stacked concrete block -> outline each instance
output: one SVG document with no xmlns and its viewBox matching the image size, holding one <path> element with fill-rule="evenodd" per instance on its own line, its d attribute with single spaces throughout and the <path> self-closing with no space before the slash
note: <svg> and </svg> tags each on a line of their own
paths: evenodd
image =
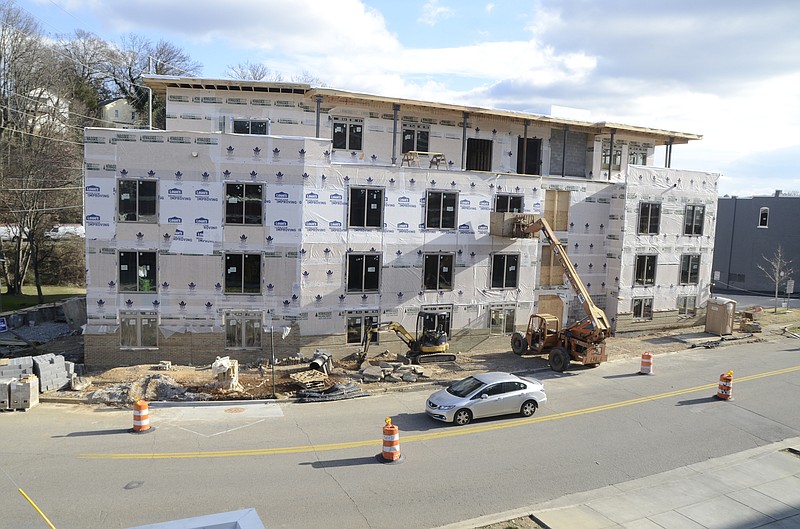
<svg viewBox="0 0 800 529">
<path fill-rule="evenodd" d="M 22 375 L 27 374 L 33 374 L 33 362 L 32 357 L 28 356 L 27 357 L 13 358 L 8 360 L 8 364 L 4 365 L 0 365 L 0 378 L 17 378 Z"/>
<path fill-rule="evenodd" d="M 64 388 L 69 383 L 70 377 L 67 372 L 66 364 L 63 356 L 50 353 L 33 357 L 34 369 L 34 373 L 39 379 L 41 393 L 42 392 L 57 390 Z"/>
<path fill-rule="evenodd" d="M 39 400 L 39 381 L 35 375 L 24 375 L 18 380 L 12 381 L 10 385 L 10 408 L 15 409 L 28 409 L 38 404 Z"/>
<path fill-rule="evenodd" d="M 0 378 L 0 410 L 5 410 L 10 409 L 10 403 L 11 399 L 10 395 L 11 389 L 11 384 L 17 380 L 16 378 Z"/>
</svg>

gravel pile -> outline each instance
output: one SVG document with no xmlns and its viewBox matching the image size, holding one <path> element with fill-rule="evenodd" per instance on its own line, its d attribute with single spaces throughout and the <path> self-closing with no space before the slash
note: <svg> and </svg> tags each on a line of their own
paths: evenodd
<svg viewBox="0 0 800 529">
<path fill-rule="evenodd" d="M 45 322 L 31 326 L 22 326 L 13 330 L 13 335 L 10 331 L 1 335 L 6 338 L 17 338 L 39 343 L 43 343 L 59 337 L 71 334 L 68 324 L 63 322 Z"/>
</svg>

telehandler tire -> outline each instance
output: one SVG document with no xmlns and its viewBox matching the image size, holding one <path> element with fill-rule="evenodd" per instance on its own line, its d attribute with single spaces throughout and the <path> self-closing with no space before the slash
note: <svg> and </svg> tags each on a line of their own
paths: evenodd
<svg viewBox="0 0 800 529">
<path fill-rule="evenodd" d="M 528 345 L 525 336 L 518 332 L 515 332 L 511 338 L 511 344 L 512 350 L 515 354 L 520 355 L 524 354 L 528 349 Z"/>
<path fill-rule="evenodd" d="M 558 372 L 564 372 L 569 365 L 571 359 L 569 354 L 563 347 L 554 347 L 549 354 L 549 363 L 552 370 Z"/>
</svg>

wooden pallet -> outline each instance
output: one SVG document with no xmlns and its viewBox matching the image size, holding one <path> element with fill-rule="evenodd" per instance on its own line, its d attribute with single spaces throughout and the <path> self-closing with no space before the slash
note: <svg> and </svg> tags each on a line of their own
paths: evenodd
<svg viewBox="0 0 800 529">
<path fill-rule="evenodd" d="M 303 372 L 293 373 L 288 376 L 304 389 L 311 389 L 323 387 L 327 378 L 326 374 L 322 372 L 314 370 L 308 370 Z"/>
</svg>

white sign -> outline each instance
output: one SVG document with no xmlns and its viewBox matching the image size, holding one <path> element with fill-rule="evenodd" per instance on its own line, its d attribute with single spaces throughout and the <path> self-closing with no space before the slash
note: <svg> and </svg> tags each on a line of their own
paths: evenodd
<svg viewBox="0 0 800 529">
<path fill-rule="evenodd" d="M 7 325 L 7 321 L 5 317 L 0 317 L 0 332 L 6 332 L 8 329 Z"/>
<path fill-rule="evenodd" d="M 786 289 L 786 293 L 789 294 L 793 293 L 794 289 L 794 280 L 790 279 L 791 280 L 787 280 Z"/>
</svg>

